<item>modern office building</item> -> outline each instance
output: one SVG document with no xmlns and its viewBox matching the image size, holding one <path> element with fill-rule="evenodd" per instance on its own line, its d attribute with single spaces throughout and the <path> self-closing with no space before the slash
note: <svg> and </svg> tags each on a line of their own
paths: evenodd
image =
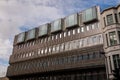
<svg viewBox="0 0 120 80">
<path fill-rule="evenodd" d="M 75 14 L 70 15 L 64 18 L 59 19 L 52 22 L 40 26 L 25 32 L 23 32 L 15 36 L 14 41 L 13 48 L 13 52 L 11 56 L 10 57 L 10 62 L 9 60 L 10 66 L 8 67 L 7 76 L 8 76 L 10 80 L 107 80 L 107 78 L 111 79 L 115 78 L 113 76 L 112 70 L 115 69 L 116 65 L 120 64 L 116 61 L 120 56 L 120 30 L 119 32 L 120 24 L 120 4 L 119 6 L 106 9 L 104 11 L 100 12 L 100 10 L 99 6 L 95 6 Z"/>
</svg>

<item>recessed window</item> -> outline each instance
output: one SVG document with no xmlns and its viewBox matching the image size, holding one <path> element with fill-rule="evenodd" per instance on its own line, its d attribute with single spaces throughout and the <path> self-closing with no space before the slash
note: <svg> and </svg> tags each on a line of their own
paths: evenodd
<svg viewBox="0 0 120 80">
<path fill-rule="evenodd" d="M 78 28 L 77 31 L 77 33 L 80 33 L 80 28 Z"/>
<path fill-rule="evenodd" d="M 17 39 L 17 43 L 25 41 L 24 40 L 25 36 L 25 32 L 20 34 L 19 34 Z"/>
<path fill-rule="evenodd" d="M 48 37 L 48 41 L 50 41 L 50 37 Z"/>
<path fill-rule="evenodd" d="M 62 45 L 61 43 L 60 50 L 61 51 L 63 51 L 64 47 L 64 42 Z"/>
<path fill-rule="evenodd" d="M 116 12 L 115 14 L 115 20 L 117 24 L 118 22 L 118 18 Z"/>
<path fill-rule="evenodd" d="M 38 51 L 38 54 L 40 54 L 40 48 Z"/>
<path fill-rule="evenodd" d="M 79 43 L 79 48 L 82 46 L 82 42 L 80 38 Z"/>
<path fill-rule="evenodd" d="M 60 35 L 60 38 L 62 38 L 62 34 L 60 33 L 59 37 Z"/>
<path fill-rule="evenodd" d="M 43 54 L 43 48 L 41 51 L 41 54 Z"/>
<path fill-rule="evenodd" d="M 53 48 L 52 52 L 55 52 L 55 46 L 53 46 Z"/>
<path fill-rule="evenodd" d="M 75 34 L 75 30 L 73 30 L 73 36 Z"/>
<path fill-rule="evenodd" d="M 108 45 L 108 35 L 106 33 L 106 37 L 107 47 Z"/>
<path fill-rule="evenodd" d="M 118 35 L 119 41 L 120 43 L 120 31 L 118 31 Z"/>
<path fill-rule="evenodd" d="M 70 36 L 70 31 L 68 31 L 68 36 Z"/>
<path fill-rule="evenodd" d="M 45 50 L 45 53 L 47 53 L 47 47 Z"/>
<path fill-rule="evenodd" d="M 96 28 L 99 28 L 99 23 L 95 23 Z"/>
<path fill-rule="evenodd" d="M 104 24 L 106 27 L 106 21 L 104 16 L 103 21 L 104 19 Z"/>
<path fill-rule="evenodd" d="M 89 31 L 89 26 L 86 26 L 86 30 Z"/>
<path fill-rule="evenodd" d="M 52 36 L 52 40 L 54 40 L 54 36 Z"/>
<path fill-rule="evenodd" d="M 40 42 L 43 43 L 43 39 L 42 38 Z"/>
<path fill-rule="evenodd" d="M 93 36 L 92 41 L 93 43 L 97 43 L 97 37 L 95 36 Z"/>
<path fill-rule="evenodd" d="M 64 37 L 66 37 L 66 32 L 64 32 Z"/>
<path fill-rule="evenodd" d="M 81 46 L 84 46 L 84 39 L 81 39 Z"/>
<path fill-rule="evenodd" d="M 120 11 L 119 13 L 119 21 L 120 19 Z"/>
<path fill-rule="evenodd" d="M 45 43 L 47 41 L 45 37 L 44 40 Z"/>
<path fill-rule="evenodd" d="M 119 57 L 120 59 L 119 54 L 115 54 L 117 55 L 113 55 L 114 68 L 119 68 L 120 63 L 119 62 Z"/>
<path fill-rule="evenodd" d="M 51 51 L 51 47 L 49 47 L 49 54 Z"/>
<path fill-rule="evenodd" d="M 58 39 L 58 35 L 56 35 L 56 39 Z"/>
<path fill-rule="evenodd" d="M 59 49 L 59 45 L 56 46 L 56 50 L 58 53 Z"/>
<path fill-rule="evenodd" d="M 25 39 L 29 40 L 35 38 L 35 35 L 36 29 L 31 29 L 33 30 L 29 30 L 27 33 L 27 38 Z"/>
<path fill-rule="evenodd" d="M 109 25 L 113 24 L 113 15 L 111 14 L 109 15 L 107 15 L 107 25 Z"/>
<path fill-rule="evenodd" d="M 84 27 L 81 27 L 81 32 L 84 32 Z"/>
<path fill-rule="evenodd" d="M 110 41 L 110 45 L 113 46 L 111 45 L 116 45 L 117 44 L 117 40 L 115 31 L 109 33 Z"/>
</svg>

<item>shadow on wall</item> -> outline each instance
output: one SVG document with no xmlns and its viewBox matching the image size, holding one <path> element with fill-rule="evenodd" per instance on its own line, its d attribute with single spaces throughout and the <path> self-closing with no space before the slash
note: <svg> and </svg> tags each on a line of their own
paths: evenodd
<svg viewBox="0 0 120 80">
<path fill-rule="evenodd" d="M 6 77 L 0 77 L 0 80 L 10 80 Z"/>
</svg>

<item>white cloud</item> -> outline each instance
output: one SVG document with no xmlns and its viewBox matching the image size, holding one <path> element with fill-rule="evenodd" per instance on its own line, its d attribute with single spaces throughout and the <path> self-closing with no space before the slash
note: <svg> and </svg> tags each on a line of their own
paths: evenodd
<svg viewBox="0 0 120 80">
<path fill-rule="evenodd" d="M 6 40 L 0 39 L 0 60 L 1 58 L 4 62 L 5 61 L 7 60 L 8 62 L 9 56 L 11 53 L 12 46 L 10 40 Z"/>
<path fill-rule="evenodd" d="M 41 1 L 43 0 L 35 0 L 35 3 L 34 0 L 0 0 L 0 26 L 1 24 L 0 29 L 0 76 L 5 76 L 6 70 L 6 66 L 1 66 L 3 65 L 7 65 L 6 61 L 7 62 L 8 62 L 10 54 L 12 53 L 12 43 L 14 35 L 22 31 L 21 29 L 20 31 L 20 27 L 25 27 L 23 26 L 31 27 L 29 28 L 35 27 L 39 25 L 53 20 L 61 17 L 64 16 L 62 12 L 62 11 L 57 8 L 53 6 L 49 6 L 48 3 L 50 3 L 49 0 Z M 37 2 L 38 1 L 40 2 Z M 40 5 L 41 4 L 43 5 Z"/>
<path fill-rule="evenodd" d="M 8 66 L 0 65 L 0 77 L 4 77 L 6 75 L 7 67 Z"/>
</svg>

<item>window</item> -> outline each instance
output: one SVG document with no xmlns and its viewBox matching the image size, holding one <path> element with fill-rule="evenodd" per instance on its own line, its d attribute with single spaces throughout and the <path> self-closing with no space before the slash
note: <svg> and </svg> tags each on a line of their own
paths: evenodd
<svg viewBox="0 0 120 80">
<path fill-rule="evenodd" d="M 47 53 L 47 47 L 45 50 L 45 53 Z"/>
<path fill-rule="evenodd" d="M 43 43 L 43 39 L 42 38 L 40 42 Z"/>
<path fill-rule="evenodd" d="M 73 30 L 73 36 L 75 34 L 75 30 Z"/>
<path fill-rule="evenodd" d="M 56 35 L 56 39 L 58 39 L 58 35 Z"/>
<path fill-rule="evenodd" d="M 86 30 L 89 31 L 89 26 L 86 26 Z"/>
<path fill-rule="evenodd" d="M 84 27 L 81 27 L 81 32 L 84 32 Z"/>
<path fill-rule="evenodd" d="M 106 27 L 106 21 L 104 16 L 103 20 L 104 18 L 104 24 Z"/>
<path fill-rule="evenodd" d="M 95 29 L 95 25 L 93 23 L 91 26 L 92 29 Z"/>
<path fill-rule="evenodd" d="M 40 53 L 40 48 L 38 51 L 38 56 Z"/>
<path fill-rule="evenodd" d="M 52 40 L 54 40 L 54 36 L 52 36 Z"/>
<path fill-rule="evenodd" d="M 108 45 L 108 37 L 106 33 L 106 37 L 107 47 Z"/>
<path fill-rule="evenodd" d="M 41 54 L 43 54 L 43 48 L 41 51 Z"/>
<path fill-rule="evenodd" d="M 99 23 L 94 23 L 95 27 L 95 28 L 99 28 Z"/>
<path fill-rule="evenodd" d="M 81 39 L 81 46 L 84 46 L 84 39 Z"/>
<path fill-rule="evenodd" d="M 107 25 L 109 25 L 113 24 L 113 18 L 112 14 L 108 15 L 107 16 Z"/>
<path fill-rule="evenodd" d="M 112 71 L 112 67 L 111 58 L 109 55 L 109 58 L 107 59 L 109 59 L 110 71 Z"/>
<path fill-rule="evenodd" d="M 119 68 L 120 66 L 119 59 L 119 57 L 120 59 L 119 54 L 115 54 L 117 55 L 113 55 L 113 60 L 114 66 L 115 68 Z"/>
<path fill-rule="evenodd" d="M 115 14 L 115 20 L 117 24 L 118 22 L 118 18 L 116 12 Z"/>
<path fill-rule="evenodd" d="M 51 24 L 51 32 L 53 32 L 61 30 L 62 26 L 61 28 L 62 24 L 61 26 L 61 19 L 57 20 L 52 23 Z"/>
<path fill-rule="evenodd" d="M 87 60 L 88 59 L 88 55 L 86 54 L 84 55 L 83 56 L 83 60 Z"/>
<path fill-rule="evenodd" d="M 102 35 L 98 35 L 98 43 L 103 43 L 103 39 Z"/>
<path fill-rule="evenodd" d="M 50 37 L 48 37 L 48 41 L 50 41 Z"/>
<path fill-rule="evenodd" d="M 70 36 L 70 31 L 68 31 L 68 36 Z"/>
<path fill-rule="evenodd" d="M 93 36 L 92 41 L 95 45 L 97 42 L 97 37 L 95 36 Z"/>
<path fill-rule="evenodd" d="M 64 37 L 66 37 L 66 32 L 64 32 Z"/>
<path fill-rule="evenodd" d="M 119 21 L 120 19 L 120 11 L 119 13 Z"/>
<path fill-rule="evenodd" d="M 56 47 L 56 51 L 59 52 L 59 43 Z"/>
<path fill-rule="evenodd" d="M 115 31 L 109 33 L 110 41 L 110 45 L 113 46 L 111 45 L 116 45 L 117 44 L 117 40 Z"/>
<path fill-rule="evenodd" d="M 93 20 L 97 18 L 97 14 L 96 7 L 95 7 L 88 9 L 84 11 L 83 12 L 82 19 L 83 17 L 83 22 L 85 22 Z"/>
<path fill-rule="evenodd" d="M 120 31 L 118 31 L 118 35 L 119 41 L 120 43 Z"/>
<path fill-rule="evenodd" d="M 62 38 L 62 34 L 60 33 L 59 37 Z"/>
<path fill-rule="evenodd" d="M 53 48 L 52 52 L 55 52 L 55 46 L 53 46 Z"/>
<path fill-rule="evenodd" d="M 93 53 L 90 53 L 89 55 L 89 59 L 93 59 Z"/>
<path fill-rule="evenodd" d="M 51 51 L 51 47 L 49 47 L 49 54 Z"/>
<path fill-rule="evenodd" d="M 35 38 L 35 30 L 37 29 L 31 29 L 33 30 L 29 30 L 27 33 L 27 40 L 29 40 Z"/>
<path fill-rule="evenodd" d="M 19 34 L 17 39 L 17 43 L 22 42 L 23 42 L 25 37 L 25 33 L 20 33 L 22 34 Z"/>
<path fill-rule="evenodd" d="M 44 38 L 44 42 L 48 41 L 46 40 L 48 39 Z"/>
<path fill-rule="evenodd" d="M 41 36 L 48 34 L 47 33 L 48 28 L 48 24 L 43 24 L 45 25 L 41 25 L 38 29 L 39 30 L 38 35 Z"/>
<path fill-rule="evenodd" d="M 65 50 L 69 50 L 69 46 L 70 48 L 69 44 L 71 43 L 67 42 L 65 44 Z"/>
<path fill-rule="evenodd" d="M 71 27 L 77 24 L 77 16 L 78 18 L 77 14 L 72 14 L 74 15 L 71 15 L 65 18 L 65 23 L 66 27 Z"/>
<path fill-rule="evenodd" d="M 80 33 L 80 28 L 78 28 L 77 31 L 77 33 Z"/>
<path fill-rule="evenodd" d="M 63 51 L 64 49 L 64 44 L 65 43 L 61 44 L 60 49 L 60 51 Z"/>
</svg>

